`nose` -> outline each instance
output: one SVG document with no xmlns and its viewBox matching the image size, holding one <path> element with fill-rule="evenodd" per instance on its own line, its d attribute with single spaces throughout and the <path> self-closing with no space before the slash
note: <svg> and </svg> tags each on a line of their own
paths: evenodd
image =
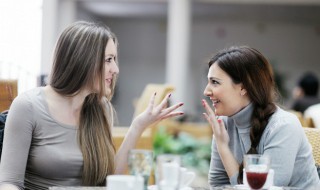
<svg viewBox="0 0 320 190">
<path fill-rule="evenodd" d="M 116 62 L 113 62 L 113 63 L 111 67 L 110 72 L 114 74 L 118 74 L 119 72 L 119 68 Z"/>
<path fill-rule="evenodd" d="M 205 88 L 203 93 L 205 94 L 203 95 L 208 97 L 212 95 L 212 93 L 209 89 L 208 84 Z"/>
</svg>

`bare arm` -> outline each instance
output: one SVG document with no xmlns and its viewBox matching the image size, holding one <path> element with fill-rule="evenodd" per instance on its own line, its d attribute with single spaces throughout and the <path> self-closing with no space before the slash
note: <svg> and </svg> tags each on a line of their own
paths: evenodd
<svg viewBox="0 0 320 190">
<path fill-rule="evenodd" d="M 154 104 L 156 93 L 151 98 L 148 106 L 145 111 L 137 116 L 133 121 L 116 155 L 116 167 L 115 174 L 121 174 L 125 172 L 127 168 L 127 161 L 129 150 L 135 148 L 136 144 L 144 130 L 149 126 L 158 122 L 164 119 L 184 114 L 182 113 L 184 112 L 176 111 L 175 110 L 183 105 L 183 103 L 180 103 L 167 108 L 167 105 L 170 95 L 169 93 L 160 104 L 156 106 Z"/>
</svg>

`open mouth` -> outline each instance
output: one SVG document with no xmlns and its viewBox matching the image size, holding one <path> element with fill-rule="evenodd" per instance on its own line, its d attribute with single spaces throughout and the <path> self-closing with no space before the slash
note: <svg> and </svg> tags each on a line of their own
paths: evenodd
<svg viewBox="0 0 320 190">
<path fill-rule="evenodd" d="M 215 106 L 219 103 L 221 102 L 218 100 L 212 100 L 213 106 Z"/>
<path fill-rule="evenodd" d="M 112 79 L 106 79 L 107 84 L 111 85 L 112 81 Z"/>
</svg>

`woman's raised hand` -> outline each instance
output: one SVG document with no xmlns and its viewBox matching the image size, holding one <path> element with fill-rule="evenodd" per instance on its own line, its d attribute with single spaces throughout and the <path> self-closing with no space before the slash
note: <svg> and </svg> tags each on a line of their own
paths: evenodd
<svg viewBox="0 0 320 190">
<path fill-rule="evenodd" d="M 156 93 L 154 93 L 154 94 L 150 99 L 149 103 L 146 109 L 133 120 L 132 125 L 143 129 L 141 130 L 143 130 L 147 127 L 160 121 L 164 119 L 181 115 L 185 114 L 181 111 L 176 111 L 176 109 L 177 109 L 183 105 L 183 103 L 179 103 L 169 107 L 167 107 L 169 98 L 170 98 L 171 94 L 167 94 L 166 96 L 159 105 L 155 105 L 155 101 Z"/>
<path fill-rule="evenodd" d="M 202 103 L 202 104 L 206 111 L 206 113 L 203 113 L 204 116 L 211 126 L 213 131 L 214 136 L 216 140 L 217 146 L 224 146 L 224 145 L 228 146 L 229 140 L 229 136 L 226 129 L 224 124 L 222 120 L 217 118 L 214 112 L 205 100 L 203 98 Z"/>
</svg>

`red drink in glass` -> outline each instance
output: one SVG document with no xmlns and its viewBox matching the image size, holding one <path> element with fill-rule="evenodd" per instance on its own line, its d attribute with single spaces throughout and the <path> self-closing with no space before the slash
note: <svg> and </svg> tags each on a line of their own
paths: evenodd
<svg viewBox="0 0 320 190">
<path fill-rule="evenodd" d="M 253 189 L 258 190 L 256 189 L 261 189 L 265 183 L 267 178 L 268 173 L 252 172 L 246 172 L 247 177 L 247 181 L 248 181 L 250 187 Z"/>
<path fill-rule="evenodd" d="M 262 189 L 266 181 L 270 166 L 270 157 L 267 155 L 252 154 L 248 154 L 244 156 L 244 163 L 247 181 L 250 188 L 255 190 Z"/>
</svg>

